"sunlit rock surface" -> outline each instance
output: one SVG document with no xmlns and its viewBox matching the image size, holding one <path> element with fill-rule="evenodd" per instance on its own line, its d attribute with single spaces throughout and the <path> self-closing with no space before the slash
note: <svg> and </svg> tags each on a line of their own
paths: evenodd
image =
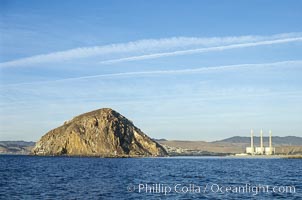
<svg viewBox="0 0 302 200">
<path fill-rule="evenodd" d="M 83 114 L 76 117 L 71 120 L 66 122 L 61 126 L 50 131 L 43 136 L 36 144 L 32 151 L 33 155 L 56 155 L 79 156 L 90 156 L 113 157 L 160 156 L 166 156 L 167 154 L 164 148 L 145 134 L 129 120 L 117 112 L 109 108 L 104 108 Z"/>
</svg>

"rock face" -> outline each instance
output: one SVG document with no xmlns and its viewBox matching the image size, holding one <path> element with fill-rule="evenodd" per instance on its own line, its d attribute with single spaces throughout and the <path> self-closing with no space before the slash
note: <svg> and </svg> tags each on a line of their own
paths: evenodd
<svg viewBox="0 0 302 200">
<path fill-rule="evenodd" d="M 82 156 L 120 157 L 151 156 L 166 156 L 167 153 L 163 147 L 143 133 L 141 130 L 134 126 L 132 122 L 114 110 L 107 108 L 97 110 L 83 114 L 76 117 L 71 120 L 64 123 L 64 125 L 50 131 L 41 138 L 32 150 L 33 155 L 59 155 Z"/>
</svg>

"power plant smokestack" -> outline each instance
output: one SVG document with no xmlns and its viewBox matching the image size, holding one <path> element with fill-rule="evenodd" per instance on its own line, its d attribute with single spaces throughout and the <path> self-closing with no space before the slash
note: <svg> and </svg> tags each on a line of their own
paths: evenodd
<svg viewBox="0 0 302 200">
<path fill-rule="evenodd" d="M 260 137 L 260 147 L 261 153 L 262 155 L 264 151 L 263 148 L 263 131 L 261 128 Z"/>
<path fill-rule="evenodd" d="M 271 155 L 275 154 L 275 148 L 273 147 L 272 140 L 272 132 L 273 131 L 269 130 L 269 146 L 264 146 L 263 139 L 263 129 L 260 130 L 260 145 L 254 146 L 254 132 L 252 128 L 251 130 L 251 136 L 250 147 L 246 147 L 246 151 L 245 151 L 247 155 Z"/>
<path fill-rule="evenodd" d="M 253 155 L 254 150 L 254 146 L 253 137 L 253 129 L 251 129 L 251 151 Z"/>
<path fill-rule="evenodd" d="M 271 156 L 272 154 L 272 132 L 270 129 L 269 134 L 269 152 Z"/>
</svg>

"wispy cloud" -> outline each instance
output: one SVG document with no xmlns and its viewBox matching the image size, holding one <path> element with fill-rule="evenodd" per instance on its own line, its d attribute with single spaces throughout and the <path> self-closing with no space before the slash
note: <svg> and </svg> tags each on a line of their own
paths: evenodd
<svg viewBox="0 0 302 200">
<path fill-rule="evenodd" d="M 249 69 L 255 69 L 261 67 L 261 68 L 274 67 L 280 67 L 285 66 L 283 67 L 295 66 L 302 67 L 302 60 L 288 60 L 290 61 L 285 61 L 268 63 L 248 64 L 226 65 L 208 67 L 190 68 L 186 69 L 170 70 L 162 70 L 144 71 L 126 72 L 114 73 L 94 75 L 88 76 L 84 76 L 68 78 L 54 80 L 48 81 L 41 81 L 24 83 L 20 83 L 3 85 L 0 88 L 4 88 L 14 86 L 29 85 L 36 84 L 40 84 L 60 82 L 64 82 L 81 80 L 97 78 L 110 78 L 126 76 L 137 76 L 160 75 L 164 75 L 183 74 L 204 73 L 211 72 L 215 72 L 232 70 Z"/>
<path fill-rule="evenodd" d="M 220 51 L 237 48 L 242 48 L 256 46 L 276 44 L 302 41 L 302 33 L 286 33 L 284 34 L 266 36 L 253 36 L 253 35 L 229 37 L 210 37 L 206 38 L 190 37 L 177 37 L 158 39 L 152 39 L 140 40 L 132 42 L 113 44 L 89 47 L 84 47 L 38 55 L 22 58 L 0 63 L 0 67 L 8 67 L 31 66 L 37 64 L 52 62 L 58 62 L 91 57 L 96 56 L 110 56 L 114 58 L 101 61 L 99 63 L 110 63 L 128 61 L 148 59 L 163 57 L 207 52 L 216 51 Z M 121 57 L 122 54 L 130 54 L 130 56 L 125 57 Z"/>
<path fill-rule="evenodd" d="M 302 41 L 302 37 L 299 37 L 295 38 L 291 38 L 272 40 L 256 42 L 245 43 L 228 45 L 211 47 L 205 48 L 201 48 L 185 50 L 176 51 L 160 53 L 148 54 L 137 56 L 128 57 L 122 58 L 103 61 L 99 62 L 102 64 L 107 64 L 123 62 L 128 61 L 134 61 L 150 59 L 172 56 L 184 55 L 202 53 L 207 52 L 220 51 L 239 48 L 244 48 L 248 47 L 259 46 L 275 44 L 286 43 L 293 42 Z"/>
</svg>

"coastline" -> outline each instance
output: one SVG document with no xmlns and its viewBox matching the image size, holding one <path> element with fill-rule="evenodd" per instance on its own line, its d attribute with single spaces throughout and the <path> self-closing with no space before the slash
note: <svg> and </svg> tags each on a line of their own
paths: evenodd
<svg viewBox="0 0 302 200">
<path fill-rule="evenodd" d="M 302 159 L 302 155 L 246 155 L 242 156 L 234 155 L 201 155 L 197 156 L 193 155 L 180 155 L 174 156 L 176 155 L 160 156 L 97 156 L 77 155 L 43 155 L 23 154 L 4 153 L 0 153 L 0 156 L 20 156 L 41 157 L 58 157 L 65 158 L 63 157 L 70 158 L 117 158 L 115 159 L 121 158 L 125 159 L 126 158 L 159 158 L 180 159 L 226 159 L 224 158 L 231 159 Z"/>
</svg>

